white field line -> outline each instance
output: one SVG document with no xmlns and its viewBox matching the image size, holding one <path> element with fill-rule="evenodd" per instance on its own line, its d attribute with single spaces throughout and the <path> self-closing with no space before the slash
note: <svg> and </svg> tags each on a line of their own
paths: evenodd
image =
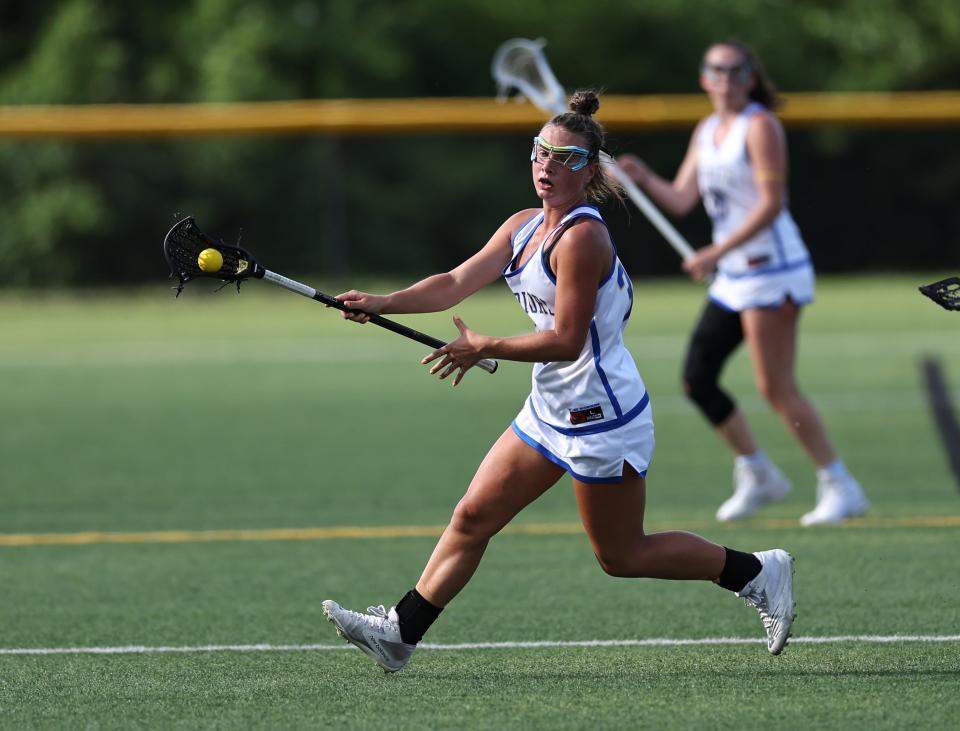
<svg viewBox="0 0 960 731">
<path fill-rule="evenodd" d="M 177 646 L 146 646 L 142 645 L 87 647 L 20 648 L 0 648 L 0 655 L 21 656 L 66 655 L 116 655 L 237 652 L 243 653 L 260 652 L 302 652 L 350 649 L 352 645 L 344 644 L 244 644 Z M 421 650 L 442 651 L 517 649 L 601 648 L 614 647 L 664 647 L 745 645 L 762 644 L 766 641 L 761 638 L 718 637 L 679 639 L 659 638 L 643 639 L 562 641 L 556 640 L 473 643 L 419 644 Z M 905 642 L 936 643 L 960 643 L 960 635 L 843 635 L 816 637 L 794 637 L 789 640 L 791 644 L 898 643 Z"/>
</svg>

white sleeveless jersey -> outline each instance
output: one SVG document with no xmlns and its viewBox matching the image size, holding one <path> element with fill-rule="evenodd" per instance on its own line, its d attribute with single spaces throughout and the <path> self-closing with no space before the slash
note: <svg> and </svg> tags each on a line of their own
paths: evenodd
<svg viewBox="0 0 960 731">
<path fill-rule="evenodd" d="M 708 117 L 701 128 L 697 142 L 697 173 L 699 189 L 706 209 L 713 222 L 713 241 L 720 242 L 741 225 L 749 213 L 760 202 L 746 146 L 748 124 L 752 115 L 766 111 L 762 105 L 752 102 L 738 115 L 720 144 L 715 144 L 715 133 L 720 120 L 718 113 Z M 718 277 L 737 278 L 779 273 L 810 266 L 809 254 L 794 220 L 785 205 L 770 226 L 725 255 L 718 261 Z"/>
<path fill-rule="evenodd" d="M 533 387 L 528 403 L 538 421 L 563 435 L 572 436 L 596 434 L 617 428 L 629 422 L 646 409 L 649 400 L 642 379 L 631 355 L 624 344 L 622 334 L 632 309 L 633 297 L 632 284 L 614 249 L 613 265 L 598 287 L 594 313 L 584 345 L 576 360 L 569 362 L 544 362 L 533 365 Z M 503 273 L 506 282 L 539 332 L 555 328 L 556 278 L 549 265 L 549 252 L 541 245 L 519 269 L 511 270 L 513 262 L 518 260 L 534 233 L 543 223 L 544 215 L 541 211 L 517 232 L 513 240 L 513 256 Z M 587 216 L 603 222 L 599 212 L 591 206 L 580 206 L 565 215 L 558 228 L 578 217 Z"/>
</svg>

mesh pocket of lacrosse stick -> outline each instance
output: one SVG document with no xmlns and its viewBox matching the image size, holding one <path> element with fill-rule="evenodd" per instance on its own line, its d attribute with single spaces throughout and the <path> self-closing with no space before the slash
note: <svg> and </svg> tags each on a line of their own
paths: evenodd
<svg viewBox="0 0 960 731">
<path fill-rule="evenodd" d="M 919 291 L 945 309 L 953 311 L 960 310 L 960 278 L 956 277 L 951 277 L 926 285 L 919 286 Z"/>
<path fill-rule="evenodd" d="M 491 64 L 491 72 L 497 84 L 499 97 L 505 100 L 511 89 L 515 89 L 541 109 L 549 110 L 552 114 L 565 112 L 567 100 L 565 91 L 553 73 L 542 50 L 546 43 L 544 39 L 531 40 L 523 38 L 515 38 L 505 42 L 497 49 Z"/>
<path fill-rule="evenodd" d="M 187 283 L 196 278 L 213 278 L 227 283 L 236 282 L 239 289 L 240 281 L 257 275 L 259 267 L 251 255 L 240 247 L 227 245 L 208 236 L 199 229 L 193 217 L 188 217 L 176 223 L 167 234 L 163 243 L 163 252 L 172 275 L 178 277 L 177 296 Z M 208 249 L 214 249 L 223 257 L 223 265 L 215 272 L 201 270 L 199 262 L 200 253 Z"/>
</svg>

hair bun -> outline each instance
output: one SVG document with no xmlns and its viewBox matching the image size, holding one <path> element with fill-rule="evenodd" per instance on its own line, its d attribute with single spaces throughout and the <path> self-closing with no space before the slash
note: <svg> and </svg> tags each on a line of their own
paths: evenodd
<svg viewBox="0 0 960 731">
<path fill-rule="evenodd" d="M 588 90 L 578 90 L 572 96 L 569 103 L 569 109 L 575 113 L 591 116 L 598 111 L 600 105 L 598 96 L 594 91 Z"/>
</svg>

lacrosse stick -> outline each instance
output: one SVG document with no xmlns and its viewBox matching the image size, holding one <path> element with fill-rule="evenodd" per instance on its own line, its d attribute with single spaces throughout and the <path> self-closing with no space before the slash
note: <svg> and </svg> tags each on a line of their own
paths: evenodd
<svg viewBox="0 0 960 731">
<path fill-rule="evenodd" d="M 199 229 L 193 217 L 188 217 L 175 224 L 167 234 L 163 243 L 163 252 L 172 274 L 178 278 L 177 296 L 189 281 L 203 277 L 217 279 L 227 283 L 236 283 L 239 291 L 240 282 L 251 278 L 262 279 L 341 311 L 355 312 L 333 297 L 306 285 L 266 269 L 259 264 L 246 250 L 214 240 Z M 375 314 L 369 314 L 370 322 L 398 334 L 436 349 L 443 347 L 447 343 Z M 494 373 L 499 365 L 496 360 L 485 359 L 478 361 L 477 366 L 490 373 Z"/>
<path fill-rule="evenodd" d="M 492 74 L 498 86 L 498 96 L 503 100 L 513 88 L 540 109 L 551 114 L 559 114 L 567 111 L 567 98 L 564 90 L 553 73 L 542 50 L 546 43 L 543 39 L 533 40 L 516 38 L 504 42 L 495 52 L 491 66 Z M 610 164 L 613 174 L 628 196 L 682 258 L 687 259 L 695 253 L 693 248 L 638 187 L 610 154 L 601 150 L 601 161 Z"/>
<path fill-rule="evenodd" d="M 945 309 L 953 311 L 960 310 L 960 278 L 956 277 L 951 277 L 926 285 L 919 286 L 919 291 Z"/>
</svg>

